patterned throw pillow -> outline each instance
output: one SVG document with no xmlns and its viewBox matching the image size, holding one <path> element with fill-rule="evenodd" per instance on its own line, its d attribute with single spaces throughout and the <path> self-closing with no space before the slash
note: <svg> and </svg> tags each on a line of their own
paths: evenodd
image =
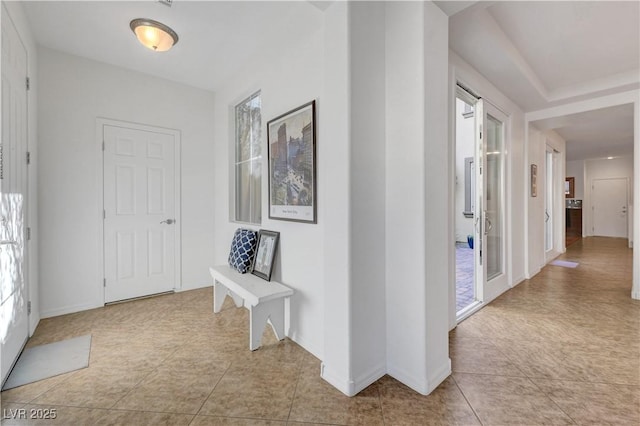
<svg viewBox="0 0 640 426">
<path fill-rule="evenodd" d="M 239 228 L 235 231 L 228 260 L 230 266 L 234 269 L 243 274 L 248 272 L 251 266 L 255 254 L 257 242 L 257 233 L 251 230 Z"/>
</svg>

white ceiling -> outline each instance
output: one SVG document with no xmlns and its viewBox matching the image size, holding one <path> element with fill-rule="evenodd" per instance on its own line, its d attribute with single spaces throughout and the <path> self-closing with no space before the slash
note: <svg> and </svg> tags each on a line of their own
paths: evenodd
<svg viewBox="0 0 640 426">
<path fill-rule="evenodd" d="M 450 48 L 469 63 L 526 112 L 538 110 L 561 104 L 640 88 L 640 1 L 503 1 L 499 2 L 476 2 L 472 5 L 466 4 L 458 11 L 440 7 L 450 15 Z M 555 130 L 568 141 L 567 156 L 569 160 L 628 154 L 633 152 L 633 113 L 630 107 L 616 107 L 578 114 L 562 120 L 538 122 L 536 126 Z M 556 121 L 562 125 L 558 127 L 550 126 Z"/>
<path fill-rule="evenodd" d="M 25 1 L 24 7 L 38 43 L 50 48 L 213 91 L 217 90 L 254 56 L 262 51 L 299 38 L 306 32 L 322 27 L 323 11 L 331 1 L 197 1 L 175 0 L 170 8 L 152 0 L 140 1 Z M 482 1 L 437 1 L 438 6 L 450 16 L 450 47 L 482 74 L 526 112 L 596 96 L 640 88 L 640 1 Z M 598 153 L 592 144 L 608 144 L 620 151 L 632 152 L 633 135 L 626 131 L 613 134 L 616 128 L 628 130 L 632 119 L 623 108 L 574 117 L 555 129 L 569 141 L 568 159 L 587 158 Z M 169 25 L 179 34 L 180 40 L 172 50 L 158 54 L 139 45 L 129 27 L 130 20 L 141 17 L 154 19 Z"/>
<path fill-rule="evenodd" d="M 57 50 L 138 71 L 208 90 L 216 90 L 261 50 L 299 38 L 303 34 L 322 25 L 321 1 L 314 5 L 308 2 L 190 1 L 174 0 L 172 8 L 153 0 L 143 1 L 24 1 L 24 8 L 38 44 Z M 139 44 L 128 25 L 133 18 L 151 18 L 172 27 L 179 34 L 179 42 L 168 52 L 156 53 Z"/>
<path fill-rule="evenodd" d="M 543 130 L 554 129 L 567 143 L 567 160 L 575 160 L 622 156 L 634 151 L 629 145 L 629 141 L 633 141 L 633 104 L 627 104 L 618 106 L 595 110 L 532 122 L 538 129 Z"/>
</svg>

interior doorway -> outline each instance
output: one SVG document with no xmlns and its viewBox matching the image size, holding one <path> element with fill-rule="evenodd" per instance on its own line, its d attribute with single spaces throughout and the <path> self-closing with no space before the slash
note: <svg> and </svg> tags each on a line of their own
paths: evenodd
<svg viewBox="0 0 640 426">
<path fill-rule="evenodd" d="M 495 284 L 502 285 L 507 281 L 506 264 L 505 178 L 505 128 L 506 116 L 495 107 L 459 85 L 456 90 L 455 131 L 455 158 L 456 168 L 455 191 L 455 214 L 456 318 L 460 320 L 473 313 L 483 304 L 488 286 Z"/>
</svg>

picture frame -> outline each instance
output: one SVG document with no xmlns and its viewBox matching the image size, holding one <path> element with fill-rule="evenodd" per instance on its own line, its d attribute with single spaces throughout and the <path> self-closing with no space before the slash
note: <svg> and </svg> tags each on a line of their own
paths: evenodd
<svg viewBox="0 0 640 426">
<path fill-rule="evenodd" d="M 266 230 L 260 230 L 258 234 L 256 251 L 251 268 L 251 273 L 270 282 L 272 273 L 275 256 L 277 250 L 279 239 L 279 232 Z"/>
<path fill-rule="evenodd" d="M 530 183 L 531 197 L 537 197 L 537 165 L 535 164 L 531 164 L 530 177 Z"/>
<path fill-rule="evenodd" d="M 269 219 L 293 221 L 313 224 L 317 223 L 316 167 L 316 117 L 315 99 L 267 122 L 268 154 L 268 202 Z"/>
</svg>

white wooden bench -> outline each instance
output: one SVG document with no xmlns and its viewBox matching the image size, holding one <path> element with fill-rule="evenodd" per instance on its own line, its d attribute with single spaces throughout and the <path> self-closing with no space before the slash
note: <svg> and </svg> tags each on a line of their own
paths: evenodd
<svg viewBox="0 0 640 426">
<path fill-rule="evenodd" d="M 208 268 L 213 279 L 214 292 L 213 313 L 219 313 L 226 296 L 230 295 L 237 307 L 245 306 L 250 311 L 250 339 L 249 346 L 252 351 L 258 349 L 261 345 L 261 338 L 266 323 L 270 324 L 278 340 L 283 340 L 289 332 L 285 330 L 285 300 L 295 293 L 292 289 L 280 283 L 273 281 L 267 281 L 249 273 L 241 274 L 227 265 L 220 265 Z"/>
</svg>

